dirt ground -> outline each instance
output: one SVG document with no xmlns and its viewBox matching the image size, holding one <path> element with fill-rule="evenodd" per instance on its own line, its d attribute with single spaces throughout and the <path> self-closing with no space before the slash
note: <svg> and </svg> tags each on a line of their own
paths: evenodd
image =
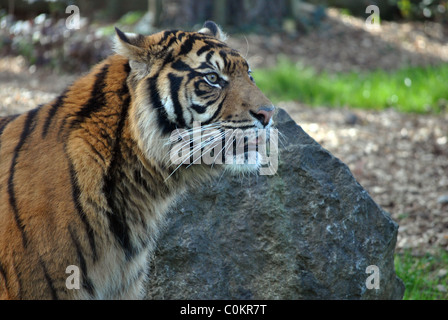
<svg viewBox="0 0 448 320">
<path fill-rule="evenodd" d="M 398 252 L 408 247 L 416 254 L 437 251 L 439 247 L 448 250 L 448 110 L 439 115 L 423 115 L 401 114 L 393 110 L 369 111 L 349 109 L 311 108 L 299 102 L 283 102 L 278 105 L 287 110 L 299 125 L 318 142 L 348 165 L 355 177 L 372 196 L 400 225 L 397 246 Z M 247 57 L 253 69 L 274 66 L 279 53 L 320 70 L 336 71 L 384 69 L 390 70 L 405 65 L 436 65 L 448 61 L 448 27 L 432 23 L 394 23 L 382 22 L 380 30 L 369 30 L 361 19 L 341 15 L 335 10 L 331 10 L 321 29 L 305 35 L 289 34 L 266 36 L 252 35 L 230 37 L 230 43 Z M 49 70 L 29 66 L 22 57 L 0 57 L 0 116 L 26 111 L 52 99 L 80 74 L 54 74 Z"/>
</svg>

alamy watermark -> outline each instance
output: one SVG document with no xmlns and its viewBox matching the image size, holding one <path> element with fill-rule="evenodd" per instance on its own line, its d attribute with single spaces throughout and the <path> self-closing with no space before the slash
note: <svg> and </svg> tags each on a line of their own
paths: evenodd
<svg viewBox="0 0 448 320">
<path fill-rule="evenodd" d="M 366 9 L 365 14 L 370 14 L 365 21 L 365 26 L 370 29 L 380 29 L 380 10 L 378 6 L 374 5 L 369 5 Z"/>
<path fill-rule="evenodd" d="M 74 265 L 70 265 L 66 268 L 65 272 L 66 274 L 70 274 L 66 279 L 66 288 L 70 290 L 76 289 L 80 289 L 80 271 L 78 266 Z"/>
<path fill-rule="evenodd" d="M 76 29 L 80 29 L 80 11 L 78 6 L 74 5 L 68 5 L 65 11 L 66 14 L 70 14 L 70 16 L 66 19 L 65 24 L 67 29 L 71 30 Z"/>
<path fill-rule="evenodd" d="M 376 289 L 376 290 L 380 289 L 380 271 L 378 266 L 374 265 L 369 265 L 366 269 L 366 273 L 371 275 L 367 277 L 365 284 L 367 289 Z"/>
</svg>

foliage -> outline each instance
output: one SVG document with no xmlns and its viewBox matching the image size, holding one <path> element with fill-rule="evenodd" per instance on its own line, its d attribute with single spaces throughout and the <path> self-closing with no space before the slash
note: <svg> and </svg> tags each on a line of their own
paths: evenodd
<svg viewBox="0 0 448 320">
<path fill-rule="evenodd" d="M 401 14 L 405 19 L 412 20 L 417 20 L 432 19 L 438 21 L 448 21 L 447 17 L 448 13 L 448 2 L 445 0 L 395 0 L 397 6 Z"/>
<path fill-rule="evenodd" d="M 441 250 L 439 254 L 435 255 L 426 254 L 426 255 L 420 257 L 414 256 L 408 251 L 395 255 L 395 265 L 397 276 L 402 279 L 406 287 L 406 288 L 403 300 L 448 300 L 448 295 L 447 291 L 448 275 L 447 271 L 448 265 L 448 252 Z"/>
<path fill-rule="evenodd" d="M 119 25 L 133 25 L 139 21 L 142 18 L 145 13 L 144 11 L 132 11 L 128 12 L 119 19 L 117 23 Z"/>
<path fill-rule="evenodd" d="M 445 87 L 448 77 L 448 64 L 438 66 L 420 67 L 410 67 L 391 72 L 380 70 L 365 72 L 335 73 L 317 73 L 312 68 L 293 63 L 285 59 L 280 59 L 278 66 L 272 69 L 259 70 L 254 73 L 254 77 L 261 89 L 273 100 L 297 100 L 313 106 L 331 106 L 335 107 L 346 106 L 357 108 L 374 109 L 378 110 L 393 107 L 400 111 L 421 113 L 430 112 L 438 113 L 447 107 L 448 99 L 448 92 Z"/>
</svg>

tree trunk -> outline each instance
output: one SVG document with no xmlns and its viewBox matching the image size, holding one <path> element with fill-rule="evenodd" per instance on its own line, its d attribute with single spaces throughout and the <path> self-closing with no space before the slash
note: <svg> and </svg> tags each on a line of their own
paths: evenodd
<svg viewBox="0 0 448 320">
<path fill-rule="evenodd" d="M 227 9 L 226 11 L 227 5 L 226 0 L 215 0 L 213 3 L 213 20 L 217 23 L 221 25 L 226 25 L 227 19 Z"/>
</svg>

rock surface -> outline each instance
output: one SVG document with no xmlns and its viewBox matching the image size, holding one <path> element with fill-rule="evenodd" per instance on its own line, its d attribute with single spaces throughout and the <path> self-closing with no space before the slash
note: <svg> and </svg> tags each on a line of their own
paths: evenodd
<svg viewBox="0 0 448 320">
<path fill-rule="evenodd" d="M 372 199 L 353 177 L 347 166 L 324 149 L 301 129 L 284 110 L 279 110 L 276 121 L 283 138 L 279 148 L 279 167 L 276 175 L 246 178 L 223 176 L 218 181 L 202 186 L 188 194 L 168 215 L 167 226 L 158 241 L 158 247 L 151 265 L 151 271 L 147 299 L 401 299 L 404 291 L 404 284 L 395 274 L 393 257 L 397 236 L 398 225 Z M 367 266 L 378 266 L 379 276 L 372 282 L 375 273 L 366 272 Z M 368 289 L 369 284 L 377 284 L 379 288 Z"/>
</svg>

